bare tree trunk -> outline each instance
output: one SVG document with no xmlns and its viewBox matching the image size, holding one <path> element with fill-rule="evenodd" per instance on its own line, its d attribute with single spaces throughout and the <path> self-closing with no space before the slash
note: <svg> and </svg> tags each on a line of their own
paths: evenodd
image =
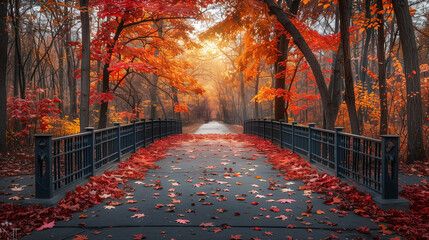
<svg viewBox="0 0 429 240">
<path fill-rule="evenodd" d="M 156 119 L 157 117 L 157 86 L 159 78 L 158 77 L 156 74 L 152 74 L 152 84 L 150 88 L 150 102 L 151 100 L 150 107 L 150 119 Z M 159 53 L 159 51 L 157 49 L 155 52 L 155 58 Z"/>
<path fill-rule="evenodd" d="M 254 92 L 255 96 L 258 94 L 259 88 L 259 81 L 260 75 L 259 73 L 256 77 L 255 86 Z M 259 119 L 259 111 L 258 102 L 256 101 L 254 102 L 255 112 L 255 119 Z"/>
<path fill-rule="evenodd" d="M 62 38 L 59 42 L 58 50 L 58 61 L 59 66 L 58 69 L 59 93 L 59 97 L 61 100 L 61 101 L 58 106 L 60 111 L 60 116 L 61 118 L 64 117 L 64 105 L 62 101 L 64 101 L 64 48 L 65 42 L 63 36 Z"/>
<path fill-rule="evenodd" d="M 422 125 L 423 119 L 421 92 L 420 74 L 418 54 L 412 19 L 409 9 L 409 5 L 407 0 L 392 0 L 392 3 L 397 22 L 404 60 L 404 72 L 406 80 L 407 101 L 406 105 L 407 111 L 408 145 L 408 151 L 407 162 L 411 163 L 418 160 L 423 160 L 425 156 L 423 141 Z"/>
<path fill-rule="evenodd" d="M 81 74 L 81 91 L 80 114 L 80 129 L 82 133 L 85 129 L 85 128 L 89 126 L 89 108 L 90 86 L 90 25 L 88 3 L 89 0 L 80 0 L 81 19 L 82 25 L 82 51 Z"/>
<path fill-rule="evenodd" d="M 244 122 L 247 118 L 247 112 L 245 96 L 245 89 L 244 76 L 242 72 L 239 72 L 240 84 L 240 92 L 241 106 L 242 114 L 241 123 L 245 123 Z"/>
<path fill-rule="evenodd" d="M 15 47 L 15 86 L 17 89 L 13 90 L 18 94 L 16 95 L 22 98 L 25 98 L 25 91 L 26 83 L 23 66 L 21 54 L 22 54 L 21 49 L 22 49 L 21 44 L 21 17 L 19 9 L 20 9 L 20 0 L 15 0 L 14 10 L 10 11 L 15 15 L 13 16 L 12 17 L 12 21 L 14 29 Z"/>
<path fill-rule="evenodd" d="M 66 45 L 65 48 L 66 53 L 67 69 L 67 76 L 69 91 L 69 102 L 70 100 L 69 116 L 72 120 L 78 117 L 77 110 L 77 86 L 74 72 L 75 70 L 75 64 L 72 49 L 71 51 L 71 46 Z M 70 30 L 68 30 L 65 36 L 65 39 L 66 43 L 71 41 L 71 34 Z M 69 17 L 66 24 L 67 24 L 66 28 L 70 29 L 72 19 L 73 18 Z M 68 7 L 65 7 L 64 12 L 65 16 L 69 15 L 68 11 Z"/>
<path fill-rule="evenodd" d="M 354 91 L 353 74 L 351 66 L 350 41 L 349 24 L 349 20 L 347 7 L 349 0 L 345 0 L 343 1 L 339 1 L 340 24 L 341 34 L 341 41 L 343 48 L 343 60 L 345 83 L 345 98 L 348 109 L 349 116 L 351 128 L 353 134 L 360 134 L 358 119 L 356 111 L 355 98 Z"/>
<path fill-rule="evenodd" d="M 177 93 L 178 94 L 177 88 L 172 86 L 171 89 L 173 96 L 172 103 L 173 101 L 173 107 L 174 117 L 175 115 L 174 119 L 179 120 L 181 120 L 181 113 L 179 112 L 174 112 L 174 104 L 176 103 L 178 104 L 179 102 L 178 97 Z"/>
<path fill-rule="evenodd" d="M 0 3 L 0 153 L 6 153 L 7 149 L 6 140 L 7 118 L 7 81 L 6 77 L 7 73 L 7 66 L 8 60 L 7 56 L 8 44 L 8 35 L 9 31 L 8 31 L 6 22 L 7 14 L 7 8 L 8 0 L 1 0 Z"/>
<path fill-rule="evenodd" d="M 150 89 L 150 98 L 151 102 L 150 105 L 150 118 L 152 119 L 156 119 L 157 115 L 156 117 L 157 111 L 156 112 L 157 106 L 156 104 L 157 100 L 157 86 L 159 78 L 156 74 L 152 74 L 153 78 L 152 77 L 153 80 L 152 85 Z M 163 28 L 163 21 L 159 21 L 158 30 L 158 37 L 162 38 L 163 31 L 162 26 Z M 159 50 L 157 49 L 156 49 L 154 54 L 156 59 L 156 56 L 157 58 L 159 54 Z"/>
<path fill-rule="evenodd" d="M 380 135 L 388 134 L 388 118 L 387 95 L 386 71 L 385 60 L 385 42 L 384 23 L 383 4 L 383 0 L 377 0 L 377 5 L 378 9 L 377 18 L 379 22 L 378 30 L 378 38 L 377 53 L 379 74 L 378 74 L 380 101 Z"/>
</svg>

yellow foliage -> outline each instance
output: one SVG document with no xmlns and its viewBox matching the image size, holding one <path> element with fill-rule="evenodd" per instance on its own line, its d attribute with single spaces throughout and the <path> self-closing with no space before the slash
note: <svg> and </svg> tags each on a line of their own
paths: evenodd
<svg viewBox="0 0 429 240">
<path fill-rule="evenodd" d="M 50 122 L 47 128 L 46 133 L 52 134 L 56 137 L 68 135 L 75 134 L 80 132 L 80 119 L 68 120 L 68 116 L 63 117 L 65 118 L 54 118 L 56 119 L 51 118 L 47 118 L 46 122 Z"/>
</svg>

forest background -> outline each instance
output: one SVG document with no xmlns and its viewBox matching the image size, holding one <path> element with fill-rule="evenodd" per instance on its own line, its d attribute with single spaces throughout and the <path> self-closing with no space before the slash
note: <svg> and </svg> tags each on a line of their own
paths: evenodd
<svg viewBox="0 0 429 240">
<path fill-rule="evenodd" d="M 31 158 L 34 133 L 47 133 L 60 136 L 76 133 L 88 126 L 103 128 L 116 122 L 127 123 L 141 119 L 171 118 L 180 119 L 187 125 L 215 119 L 232 124 L 242 124 L 244 120 L 254 118 L 269 118 L 302 124 L 315 122 L 318 127 L 331 129 L 335 126 L 343 126 L 347 132 L 377 138 L 384 134 L 401 135 L 401 160 L 411 162 L 428 160 L 429 142 L 429 5 L 426 0 L 288 0 L 282 1 L 264 0 L 161 0 L 79 0 L 0 0 L 0 149 L 4 160 L 10 159 L 14 152 L 21 152 L 25 158 Z"/>
</svg>

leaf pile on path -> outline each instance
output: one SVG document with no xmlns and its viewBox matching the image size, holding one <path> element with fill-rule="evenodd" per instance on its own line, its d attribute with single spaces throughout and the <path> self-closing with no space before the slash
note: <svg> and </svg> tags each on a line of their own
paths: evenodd
<svg viewBox="0 0 429 240">
<path fill-rule="evenodd" d="M 252 147 L 265 154 L 269 159 L 274 168 L 284 172 L 285 176 L 285 180 L 303 180 L 306 185 L 300 187 L 300 190 L 308 190 L 325 195 L 325 204 L 337 204 L 339 209 L 347 211 L 355 211 L 356 214 L 366 217 L 371 217 L 377 222 L 386 222 L 390 224 L 388 228 L 396 232 L 407 239 L 429 239 L 429 184 L 422 185 L 404 186 L 404 190 L 400 192 L 400 196 L 410 200 L 410 205 L 409 212 L 391 209 L 385 211 L 376 206 L 375 202 L 370 195 L 362 191 L 358 191 L 354 186 L 350 186 L 337 177 L 326 174 L 318 174 L 315 169 L 311 169 L 311 165 L 302 159 L 299 155 L 287 150 L 279 148 L 277 145 L 254 136 L 248 136 L 244 138 L 240 136 L 234 137 L 237 141 L 245 141 Z"/>
<path fill-rule="evenodd" d="M 159 168 L 154 163 L 164 158 L 166 150 L 173 145 L 189 138 L 191 136 L 185 136 L 175 135 L 159 140 L 152 144 L 147 148 L 140 148 L 136 154 L 132 154 L 127 161 L 120 162 L 116 171 L 106 172 L 100 176 L 90 177 L 90 181 L 83 186 L 77 186 L 73 192 L 69 191 L 63 199 L 59 201 L 56 207 L 51 207 L 45 208 L 37 204 L 26 206 L 16 205 L 11 203 L 0 205 L 0 222 L 7 222 L 13 224 L 6 226 L 6 231 L 0 232 L 0 239 L 6 238 L 6 232 L 15 228 L 20 228 L 19 237 L 23 237 L 33 231 L 46 229 L 44 226 L 54 227 L 56 221 L 68 221 L 72 217 L 72 213 L 80 212 L 97 204 L 101 204 L 107 195 L 111 199 L 123 199 L 125 191 L 119 188 L 119 183 L 127 182 L 130 179 L 145 179 L 145 170 Z"/>
</svg>

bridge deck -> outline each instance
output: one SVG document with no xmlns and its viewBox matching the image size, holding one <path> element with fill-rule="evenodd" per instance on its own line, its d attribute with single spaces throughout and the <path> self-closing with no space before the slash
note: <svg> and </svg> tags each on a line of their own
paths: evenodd
<svg viewBox="0 0 429 240">
<path fill-rule="evenodd" d="M 368 218 L 360 217 L 351 212 L 344 216 L 328 211 L 336 206 L 322 204 L 324 200 L 318 198 L 318 194 L 299 191 L 298 186 L 303 185 L 302 181 L 286 181 L 280 171 L 272 170 L 264 155 L 246 146 L 244 142 L 231 141 L 228 135 L 219 135 L 215 138 L 200 137 L 195 140 L 172 145 L 165 158 L 155 164 L 163 167 L 157 170 L 149 170 L 146 179 L 141 181 L 130 180 L 126 183 L 131 186 L 125 190 L 131 195 L 117 202 L 123 203 L 111 209 L 105 209 L 107 199 L 102 203 L 90 208 L 84 213 L 88 217 L 84 219 L 78 218 L 83 213 L 76 213 L 69 222 L 57 222 L 54 228 L 33 233 L 23 239 L 72 239 L 77 235 L 85 235 L 90 239 L 133 239 L 134 235 L 143 234 L 150 239 L 283 239 L 287 236 L 302 239 L 310 237 L 321 239 L 332 237 L 333 233 L 341 239 L 354 239 L 358 237 L 369 239 L 376 235 L 380 235 L 378 223 L 374 223 Z M 200 128 L 197 132 L 216 132 L 215 128 L 224 133 L 224 126 L 217 123 L 211 123 Z M 361 234 L 355 229 L 364 225 L 371 229 L 370 234 Z M 313 206 L 310 216 L 303 216 L 309 206 Z M 162 187 L 157 189 L 151 185 L 159 180 Z M 137 212 L 129 211 L 133 207 L 139 208 Z M 275 181 L 276 187 L 269 189 Z M 130 200 L 135 200 L 135 203 L 126 203 Z M 135 214 L 145 214 L 137 218 Z"/>
</svg>

